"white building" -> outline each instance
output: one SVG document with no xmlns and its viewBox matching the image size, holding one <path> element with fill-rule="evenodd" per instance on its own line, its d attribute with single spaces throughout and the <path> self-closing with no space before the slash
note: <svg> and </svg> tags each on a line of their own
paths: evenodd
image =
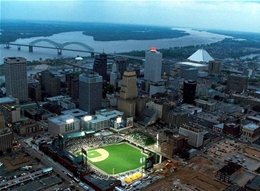
<svg viewBox="0 0 260 191">
<path fill-rule="evenodd" d="M 61 114 L 66 115 L 71 115 L 71 116 L 79 118 L 87 115 L 88 113 L 87 112 L 77 108 L 69 110 L 61 111 Z"/>
<path fill-rule="evenodd" d="M 158 52 L 155 47 L 152 47 L 150 51 L 146 52 L 145 57 L 144 75 L 144 79 L 148 81 L 155 82 L 159 82 L 161 79 L 162 61 L 162 53 Z"/>
<path fill-rule="evenodd" d="M 252 123 L 251 123 L 244 125 L 242 128 L 242 137 L 246 140 L 250 141 L 254 141 L 258 139 L 260 135 L 260 127 L 259 125 Z"/>
<path fill-rule="evenodd" d="M 183 125 L 183 127 L 180 127 L 179 130 L 179 134 L 186 136 L 188 139 L 188 144 L 196 148 L 197 148 L 203 145 L 203 139 L 205 134 L 209 132 L 205 131 L 203 131 L 203 129 L 192 127 L 187 125 Z"/>
<path fill-rule="evenodd" d="M 28 93 L 27 74 L 27 62 L 26 58 L 20 57 L 6 57 L 8 58 L 4 58 L 5 70 L 5 79 L 6 95 L 8 96 L 12 96 L 19 99 L 19 101 L 24 102 L 28 100 Z"/>
<path fill-rule="evenodd" d="M 81 123 L 81 128 L 86 131 L 90 130 L 97 131 L 105 129 L 110 128 L 110 120 L 109 118 L 99 114 L 91 116 L 87 116 L 83 117 L 80 119 Z"/>
<path fill-rule="evenodd" d="M 198 49 L 196 52 L 191 55 L 188 59 L 189 60 L 193 62 L 198 62 L 207 63 L 211 61 L 215 61 L 214 60 L 209 54 L 206 50 L 202 49 Z"/>
<path fill-rule="evenodd" d="M 60 115 L 62 116 L 48 118 L 48 132 L 53 135 L 55 136 L 59 134 L 64 134 L 72 132 L 80 131 L 80 120 L 70 115 Z"/>
</svg>

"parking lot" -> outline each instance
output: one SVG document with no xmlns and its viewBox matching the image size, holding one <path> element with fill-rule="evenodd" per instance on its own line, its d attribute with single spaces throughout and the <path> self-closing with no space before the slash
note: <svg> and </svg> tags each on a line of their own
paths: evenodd
<svg viewBox="0 0 260 191">
<path fill-rule="evenodd" d="M 253 171 L 255 171 L 260 165 L 259 160 L 260 152 L 251 148 L 249 148 L 246 144 L 239 142 L 234 141 L 229 139 L 225 139 L 213 145 L 209 148 L 204 150 L 204 154 L 222 161 L 229 162 L 234 162 L 244 167 L 244 170 Z"/>
<path fill-rule="evenodd" d="M 211 157 L 217 158 L 221 160 L 225 160 L 227 155 L 231 153 L 238 152 L 244 149 L 245 147 L 246 146 L 242 143 L 233 141 L 229 139 L 225 139 L 215 144 L 209 148 L 205 150 L 204 149 L 204 154 L 206 154 Z"/>
</svg>

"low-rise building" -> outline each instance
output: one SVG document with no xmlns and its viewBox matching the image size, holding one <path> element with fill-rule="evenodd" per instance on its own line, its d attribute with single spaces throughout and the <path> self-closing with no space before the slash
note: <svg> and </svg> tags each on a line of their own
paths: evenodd
<svg viewBox="0 0 260 191">
<path fill-rule="evenodd" d="M 241 134 L 241 126 L 240 124 L 230 123 L 226 123 L 223 128 L 223 134 L 224 134 L 230 137 L 236 137 Z"/>
<path fill-rule="evenodd" d="M 234 181 L 237 177 L 241 175 L 243 171 L 243 167 L 240 165 L 236 163 L 230 162 L 229 163 L 219 170 L 218 169 L 217 175 L 217 179 L 223 182 L 229 183 Z"/>
<path fill-rule="evenodd" d="M 86 131 L 92 130 L 93 131 L 97 131 L 105 129 L 110 128 L 110 118 L 104 116 L 99 114 L 96 115 L 90 116 L 85 116 L 80 119 L 81 123 L 81 128 Z"/>
<path fill-rule="evenodd" d="M 245 188 L 251 191 L 259 191 L 260 189 L 260 176 L 256 175 L 253 179 L 249 180 L 245 186 Z"/>
<path fill-rule="evenodd" d="M 207 101 L 199 99 L 196 99 L 195 102 L 196 106 L 201 108 L 206 111 L 212 112 L 216 110 L 217 108 L 217 104 L 212 102 Z"/>
<path fill-rule="evenodd" d="M 250 124 L 247 124 L 243 126 L 242 127 L 242 138 L 244 138 L 246 140 L 250 141 L 254 141 L 258 139 L 260 135 L 260 126 L 256 124 L 252 123 L 248 123 Z"/>
<path fill-rule="evenodd" d="M 205 131 L 201 128 L 196 127 L 194 126 L 190 126 L 185 124 L 179 128 L 179 134 L 186 136 L 188 139 L 188 144 L 196 148 L 197 148 L 203 145 L 203 139 L 205 134 L 209 132 Z"/>
<path fill-rule="evenodd" d="M 70 115 L 60 115 L 62 116 L 48 118 L 48 132 L 53 135 L 56 136 L 59 134 L 64 134 L 72 132 L 80 131 L 80 120 Z"/>
<path fill-rule="evenodd" d="M 16 132 L 20 135 L 30 135 L 30 134 L 38 132 L 43 130 L 39 123 L 33 120 L 31 120 L 27 119 L 22 121 L 18 124 L 14 125 L 13 130 L 14 128 Z"/>
<path fill-rule="evenodd" d="M 188 121 L 189 120 L 188 117 L 188 113 L 186 111 L 176 110 L 172 110 L 168 112 L 167 112 L 164 118 L 164 120 L 165 122 L 178 127 L 182 125 Z"/>
<path fill-rule="evenodd" d="M 18 103 L 10 103 L 6 104 L 0 105 L 0 109 L 3 114 L 4 114 L 5 118 L 5 120 L 9 122 L 10 123 L 15 123 L 20 121 L 21 119 L 21 111 L 20 104 Z"/>
<path fill-rule="evenodd" d="M 61 111 L 61 114 L 66 115 L 71 115 L 71 116 L 79 118 L 87 115 L 89 113 L 78 108 L 74 108 L 76 109 L 64 110 L 66 111 Z"/>
<path fill-rule="evenodd" d="M 223 133 L 224 123 L 220 123 L 220 124 L 213 125 L 213 131 L 219 133 Z"/>
</svg>

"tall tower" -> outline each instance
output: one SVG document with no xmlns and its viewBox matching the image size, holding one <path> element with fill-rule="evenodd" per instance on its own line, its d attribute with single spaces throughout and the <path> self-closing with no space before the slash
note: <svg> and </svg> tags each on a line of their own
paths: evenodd
<svg viewBox="0 0 260 191">
<path fill-rule="evenodd" d="M 69 93 L 70 97 L 74 100 L 78 100 L 79 98 L 79 77 L 75 75 L 70 75 L 68 78 Z"/>
<path fill-rule="evenodd" d="M 79 76 L 79 108 L 83 110 L 88 112 L 90 114 L 94 114 L 96 110 L 101 109 L 102 105 L 102 76 L 101 76 L 96 73 L 88 71 L 89 72 L 84 73 Z"/>
<path fill-rule="evenodd" d="M 95 57 L 93 68 L 93 71 L 98 73 L 99 75 L 103 77 L 104 80 L 107 79 L 107 55 L 104 53 L 101 54 Z"/>
<path fill-rule="evenodd" d="M 112 66 L 112 71 L 110 73 L 110 84 L 114 86 L 115 87 L 117 87 L 117 80 L 120 79 L 121 79 L 120 73 L 117 71 L 117 67 L 115 61 Z"/>
<path fill-rule="evenodd" d="M 28 93 L 27 74 L 26 59 L 22 57 L 6 57 L 8 58 L 4 58 L 5 69 L 6 95 L 8 96 L 12 96 L 19 99 L 19 101 L 23 102 L 28 100 Z"/>
<path fill-rule="evenodd" d="M 115 61 L 117 67 L 117 71 L 119 72 L 122 77 L 124 73 L 127 69 L 128 63 L 128 59 L 121 57 L 116 57 L 114 61 Z"/>
<path fill-rule="evenodd" d="M 215 61 L 209 61 L 208 66 L 208 72 L 209 74 L 213 74 L 217 75 L 221 74 L 221 62 L 217 61 L 213 60 Z"/>
<path fill-rule="evenodd" d="M 150 51 L 146 52 L 145 57 L 144 75 L 144 79 L 148 81 L 155 82 L 159 82 L 161 79 L 162 61 L 162 53 L 158 52 L 155 47 L 152 47 Z"/>
<path fill-rule="evenodd" d="M 128 116 L 135 117 L 136 103 L 136 99 L 138 95 L 137 87 L 136 82 L 136 75 L 135 71 L 125 71 L 123 76 L 122 79 L 122 83 L 120 92 L 120 96 L 118 100 L 118 110 L 123 111 L 126 116 Z"/>
<path fill-rule="evenodd" d="M 191 104 L 194 103 L 196 91 L 196 87 L 197 85 L 196 81 L 190 80 L 186 80 L 184 81 L 183 90 L 183 103 Z"/>
</svg>

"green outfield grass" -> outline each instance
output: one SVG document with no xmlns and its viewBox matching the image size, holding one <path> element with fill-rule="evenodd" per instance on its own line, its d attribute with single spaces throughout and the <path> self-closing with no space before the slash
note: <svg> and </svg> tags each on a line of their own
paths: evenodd
<svg viewBox="0 0 260 191">
<path fill-rule="evenodd" d="M 87 161 L 108 174 L 116 174 L 124 172 L 135 169 L 139 168 L 143 165 L 140 162 L 140 158 L 146 157 L 146 155 L 142 154 L 140 150 L 136 148 L 125 143 L 121 143 L 121 144 L 110 145 L 101 147 L 100 148 L 104 149 L 109 153 L 109 157 L 106 159 L 102 161 L 98 162 L 92 162 L 89 160 Z M 90 158 L 90 154 L 94 152 L 96 157 L 99 155 L 96 155 L 95 150 L 89 150 L 88 153 L 88 158 Z M 91 158 L 95 157 L 92 154 Z"/>
</svg>

